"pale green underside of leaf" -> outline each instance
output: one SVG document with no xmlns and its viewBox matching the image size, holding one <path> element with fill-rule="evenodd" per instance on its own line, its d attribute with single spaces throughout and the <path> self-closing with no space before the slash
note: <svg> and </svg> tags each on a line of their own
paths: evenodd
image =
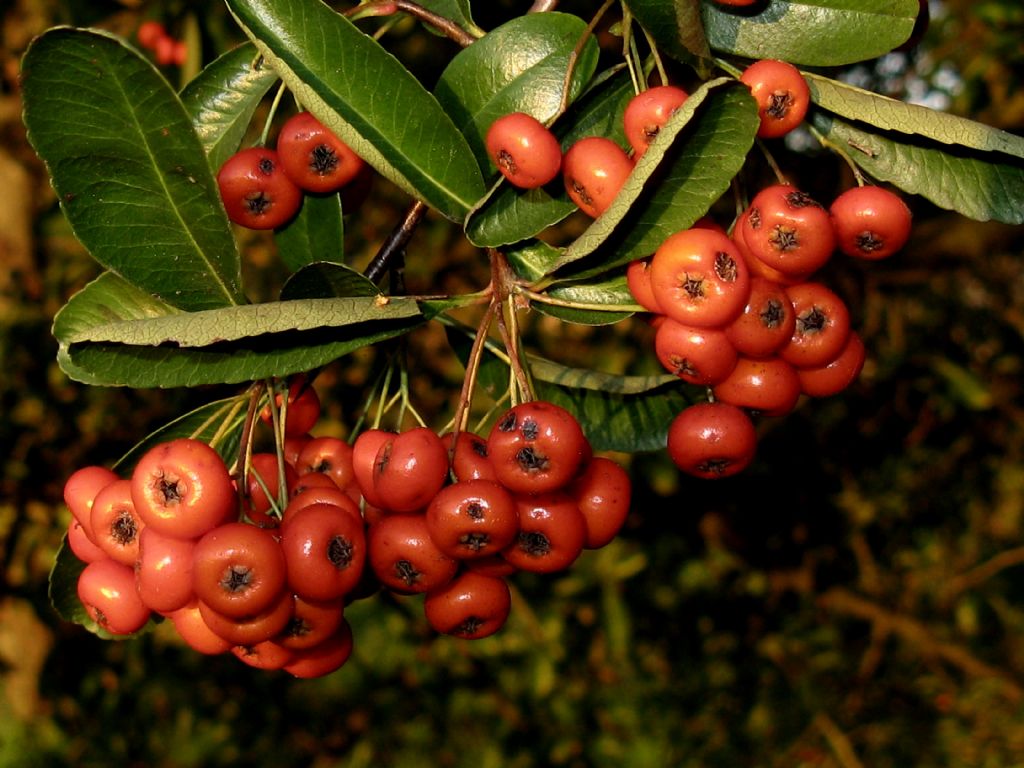
<svg viewBox="0 0 1024 768">
<path fill-rule="evenodd" d="M 483 179 L 468 143 L 438 103 L 395 57 L 339 14 L 318 0 L 228 0 L 227 4 L 237 21 L 303 105 L 385 177 L 452 220 L 461 220 L 484 192 Z"/>
<path fill-rule="evenodd" d="M 944 144 L 959 145 L 977 150 L 1003 153 L 1024 159 L 1024 138 L 1009 133 L 975 121 L 886 97 L 812 73 L 803 73 L 811 89 L 812 100 L 821 107 L 846 119 L 866 123 L 879 129 L 918 135 Z"/>
<path fill-rule="evenodd" d="M 238 252 L 204 152 L 181 101 L 153 65 L 118 39 L 96 31 L 56 28 L 35 39 L 24 59 L 23 92 L 29 138 L 47 166 L 65 214 L 76 236 L 98 262 L 172 305 L 186 309 L 208 309 L 242 302 Z"/>
<path fill-rule="evenodd" d="M 625 276 L 621 274 L 609 278 L 557 285 L 545 292 L 555 299 L 580 305 L 606 305 L 619 307 L 633 305 L 635 309 L 628 311 L 595 309 L 594 306 L 581 307 L 566 307 L 535 301 L 530 305 L 539 312 L 570 322 L 587 325 L 604 325 L 616 323 L 629 317 L 636 312 L 645 311 L 641 306 L 635 304 L 635 300 L 628 288 Z"/>
<path fill-rule="evenodd" d="M 1004 155 L 935 143 L 922 138 L 871 130 L 861 125 L 855 126 L 820 110 L 814 110 L 812 122 L 829 141 L 844 149 L 855 162 L 874 178 L 888 182 L 908 192 L 921 195 L 942 208 L 953 210 L 978 221 L 996 220 L 1011 224 L 1024 224 L 1024 162 Z"/>
<path fill-rule="evenodd" d="M 192 120 L 194 128 L 207 154 L 211 169 L 215 172 L 237 151 L 250 125 L 253 116 L 261 100 L 278 79 L 276 72 L 263 62 L 255 46 L 247 42 L 225 53 L 205 67 L 181 92 L 181 99 Z"/>
<path fill-rule="evenodd" d="M 564 277 L 584 278 L 651 254 L 670 234 L 691 227 L 727 189 L 732 179 L 739 171 L 753 142 L 758 124 L 756 105 L 746 88 L 729 79 L 722 78 L 708 83 L 695 91 L 665 125 L 638 163 L 610 208 L 595 220 L 586 231 L 569 246 L 550 270 Z"/>
<path fill-rule="evenodd" d="M 910 37 L 919 9 L 918 0 L 775 0 L 765 3 L 759 12 L 750 14 L 719 6 L 709 0 L 704 0 L 702 12 L 705 31 L 712 49 L 753 59 L 773 58 L 808 66 L 840 66 L 877 57 L 899 46 Z"/>
<path fill-rule="evenodd" d="M 58 360 L 63 370 L 75 380 L 107 386 L 169 387 L 242 382 L 310 370 L 367 345 L 405 333 L 425 320 L 412 299 L 393 300 L 382 307 L 374 298 L 316 299 L 247 306 L 185 314 L 162 304 L 108 272 L 73 296 L 55 320 L 54 333 L 60 343 Z"/>
<path fill-rule="evenodd" d="M 445 69 L 434 90 L 436 97 L 466 137 L 484 174 L 496 177 L 497 173 L 487 154 L 485 136 L 492 123 L 498 118 L 513 112 L 524 112 L 547 125 L 558 113 L 565 90 L 565 79 L 575 47 L 586 32 L 586 23 L 578 17 L 560 13 L 538 13 L 518 17 L 497 28 L 455 56 Z M 575 63 L 567 101 L 571 102 L 583 89 L 597 68 L 598 46 L 591 37 L 587 41 Z"/>
</svg>

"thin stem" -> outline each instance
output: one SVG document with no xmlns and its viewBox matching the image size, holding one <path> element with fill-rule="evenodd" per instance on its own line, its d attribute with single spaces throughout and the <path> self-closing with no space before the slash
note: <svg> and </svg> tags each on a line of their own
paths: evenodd
<svg viewBox="0 0 1024 768">
<path fill-rule="evenodd" d="M 756 143 L 769 166 L 771 168 L 779 183 L 785 185 L 790 184 L 788 180 L 771 152 L 762 140 L 757 139 Z"/>
<path fill-rule="evenodd" d="M 257 146 L 266 146 L 269 138 L 269 133 L 274 119 L 284 93 L 287 89 L 283 80 L 279 85 L 277 91 L 273 100 Z"/>
<path fill-rule="evenodd" d="M 588 40 L 592 35 L 602 17 L 616 0 L 606 0 L 593 18 L 580 38 L 570 55 L 565 77 L 563 81 L 562 96 L 556 117 L 564 113 L 567 109 L 572 79 L 579 56 Z"/>
<path fill-rule="evenodd" d="M 416 201 L 409 209 L 406 214 L 384 242 L 364 272 L 365 277 L 376 283 L 391 266 L 393 261 L 398 258 L 408 243 L 427 210 L 426 204 L 421 201 Z"/>
<path fill-rule="evenodd" d="M 472 44 L 478 38 L 453 21 L 437 14 L 416 3 L 405 0 L 395 0 L 391 2 L 372 2 L 359 5 L 347 11 L 345 15 L 352 20 L 370 17 L 388 16 L 400 12 L 409 14 L 431 26 L 462 47 L 466 47 Z"/>
<path fill-rule="evenodd" d="M 662 85 L 669 85 L 669 80 L 667 71 L 662 60 L 655 41 L 645 27 L 642 27 L 642 30 L 648 43 L 657 71 L 658 70 L 660 81 Z"/>
<path fill-rule="evenodd" d="M 528 13 L 551 12 L 558 6 L 558 0 L 534 0 L 532 6 L 528 9 Z"/>
<path fill-rule="evenodd" d="M 373 423 L 372 428 L 379 429 L 383 419 L 383 415 L 390 406 L 385 407 L 385 400 L 390 389 L 391 381 L 394 372 L 394 368 L 390 361 L 389 361 L 381 391 L 377 412 Z"/>
<path fill-rule="evenodd" d="M 814 126 L 809 123 L 807 125 L 809 131 L 820 144 L 825 148 L 837 154 L 846 162 L 854 176 L 858 186 L 865 186 L 866 181 L 862 171 L 847 151 L 837 144 L 833 142 L 826 137 Z"/>
<path fill-rule="evenodd" d="M 237 412 L 241 407 L 243 402 L 240 398 L 235 398 L 232 402 L 224 404 L 220 407 L 196 429 L 189 435 L 193 439 L 198 439 L 216 420 L 220 419 L 220 423 L 216 431 L 208 442 L 212 447 L 222 439 L 227 430 L 227 425 L 234 417 Z M 227 409 L 227 414 L 222 417 L 220 416 Z"/>
<path fill-rule="evenodd" d="M 454 435 L 452 445 L 454 450 L 455 441 L 459 432 L 465 430 L 473 394 L 478 376 L 479 369 L 486 346 L 487 338 L 490 326 L 494 319 L 497 308 L 497 303 L 493 299 L 488 306 L 477 329 L 466 365 L 466 374 L 461 391 L 454 419 L 453 429 Z"/>
<path fill-rule="evenodd" d="M 724 59 L 716 58 L 714 60 L 718 67 L 722 69 L 737 79 L 742 75 L 743 71 Z"/>
<path fill-rule="evenodd" d="M 240 441 L 239 455 L 231 469 L 231 475 L 236 476 L 240 469 L 245 468 L 247 447 L 251 444 L 254 425 L 263 385 L 255 382 L 250 388 L 250 394 L 248 408 Z"/>
<path fill-rule="evenodd" d="M 638 94 L 646 89 L 646 80 L 640 75 L 642 68 L 633 42 L 632 19 L 632 14 L 628 6 L 623 5 L 623 16 L 621 24 L 622 36 L 622 55 L 627 67 L 630 76 L 634 94 Z"/>
</svg>

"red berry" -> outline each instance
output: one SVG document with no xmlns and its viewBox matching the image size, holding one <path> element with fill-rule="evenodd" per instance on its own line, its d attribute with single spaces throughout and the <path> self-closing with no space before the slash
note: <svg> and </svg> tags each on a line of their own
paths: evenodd
<svg viewBox="0 0 1024 768">
<path fill-rule="evenodd" d="M 218 188 L 228 216 L 233 222 L 251 229 L 272 229 L 283 226 L 298 212 L 302 201 L 302 191 L 288 177 L 281 168 L 277 152 L 263 147 L 251 147 L 235 154 L 223 164 L 217 176 Z"/>
<path fill-rule="evenodd" d="M 485 144 L 491 160 L 506 179 L 515 186 L 526 189 L 533 189 L 545 185 L 557 176 L 561 168 L 562 156 L 560 144 L 553 134 L 541 123 L 530 115 L 520 112 L 503 115 L 492 123 L 485 137 Z"/>
</svg>

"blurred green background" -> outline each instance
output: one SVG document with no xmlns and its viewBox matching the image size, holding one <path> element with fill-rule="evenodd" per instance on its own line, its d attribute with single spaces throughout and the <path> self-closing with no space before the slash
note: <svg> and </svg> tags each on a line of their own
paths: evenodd
<svg viewBox="0 0 1024 768">
<path fill-rule="evenodd" d="M 972 222 L 912 199 L 917 229 L 908 250 L 884 264 L 831 266 L 827 279 L 849 299 L 870 354 L 860 382 L 838 398 L 806 403 L 786 419 L 762 422 L 758 461 L 743 476 L 713 484 L 680 477 L 662 454 L 632 456 L 635 507 L 621 538 L 558 577 L 517 577 L 512 619 L 500 634 L 474 644 L 431 636 L 417 599 L 376 597 L 350 606 L 355 655 L 339 673 L 315 682 L 250 669 L 230 657 L 206 658 L 182 646 L 166 626 L 133 642 L 105 642 L 57 618 L 46 599 L 47 576 L 69 516 L 60 499 L 64 478 L 85 463 L 111 464 L 144 434 L 221 391 L 130 391 L 82 387 L 60 373 L 49 328 L 54 312 L 98 270 L 65 225 L 19 120 L 18 61 L 32 36 L 57 23 L 95 24 L 130 37 L 143 19 L 158 18 L 193 45 L 186 71 L 166 70 L 174 83 L 238 38 L 225 11 L 217 4 L 177 1 L 12 0 L 0 19 L 0 559 L 0 766 L 663 766 L 992 767 L 1024 766 L 1024 281 L 1022 228 Z M 1024 11 L 1017 0 L 933 2 L 933 22 L 919 48 L 858 67 L 846 75 L 877 90 L 937 106 L 1019 133 L 1024 129 Z M 650 329 L 639 319 L 601 330 L 539 322 L 532 328 L 536 345 L 566 364 L 613 368 L 651 366 Z M 414 289 L 463 292 L 486 284 L 481 258 L 440 220 L 428 219 L 410 246 L 407 280 Z M 462 373 L 438 331 L 414 333 L 411 348 L 415 402 L 429 416 L 448 413 Z M 346 222 L 352 262 L 362 267 L 407 204 L 398 192 L 379 183 L 369 203 Z M 369 358 L 359 355 L 327 370 L 318 384 L 325 401 L 324 433 L 347 433 Z M 452 48 L 410 24 L 399 24 L 385 44 L 427 79 Z M 830 158 L 793 153 L 779 158 L 799 182 L 827 200 L 851 181 Z M 253 235 L 245 248 L 250 291 L 270 290 L 281 279 L 266 240 Z M 481 26 L 529 6 L 508 1 L 481 10 Z"/>
</svg>

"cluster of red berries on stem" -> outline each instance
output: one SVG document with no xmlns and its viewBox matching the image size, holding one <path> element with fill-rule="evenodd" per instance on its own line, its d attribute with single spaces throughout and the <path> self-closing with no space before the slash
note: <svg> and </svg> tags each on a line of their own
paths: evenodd
<svg viewBox="0 0 1024 768">
<path fill-rule="evenodd" d="M 305 194 L 329 194 L 339 191 L 363 175 L 365 162 L 346 144 L 309 112 L 299 112 L 284 123 L 277 137 L 275 148 L 255 146 L 238 151 L 222 165 L 217 176 L 218 188 L 228 216 L 235 223 L 251 229 L 275 229 L 288 223 L 299 211 Z"/>
<path fill-rule="evenodd" d="M 691 384 L 709 388 L 713 402 L 688 407 L 675 419 L 668 433 L 668 453 L 683 471 L 704 478 L 726 477 L 743 470 L 755 456 L 756 436 L 748 412 L 778 417 L 792 411 L 801 395 L 823 397 L 839 393 L 858 377 L 866 355 L 860 335 L 851 328 L 851 312 L 841 297 L 813 276 L 836 252 L 874 261 L 902 249 L 910 233 L 911 212 L 896 194 L 876 186 L 855 187 L 838 196 L 829 211 L 792 185 L 779 184 L 762 189 L 738 218 L 731 236 L 708 219 L 667 238 L 650 259 L 634 261 L 627 269 L 627 282 L 638 304 L 656 315 L 655 353 L 665 369 Z"/>
<path fill-rule="evenodd" d="M 88 616 L 110 635 L 131 635 L 144 627 L 154 613 L 167 618 L 187 644 L 205 654 L 232 653 L 252 667 L 284 670 L 298 677 L 322 676 L 342 666 L 352 652 L 353 635 L 344 615 L 345 604 L 383 588 L 399 595 L 422 595 L 426 620 L 435 631 L 468 640 L 489 636 L 502 627 L 511 611 L 511 594 L 506 578 L 518 571 L 549 573 L 568 568 L 585 549 L 603 547 L 615 537 L 628 515 L 631 489 L 628 474 L 612 460 L 594 456 L 577 420 L 563 408 L 543 401 L 524 402 L 502 414 L 486 439 L 466 431 L 442 437 L 424 426 L 399 433 L 367 429 L 351 445 L 337 438 L 309 435 L 320 413 L 316 390 L 299 382 L 290 388 L 282 426 L 283 452 L 252 453 L 242 478 L 234 478 L 218 453 L 206 443 L 184 437 L 159 444 L 144 453 L 128 479 L 97 465 L 78 470 L 65 483 L 65 500 L 72 513 L 67 544 L 85 565 L 77 583 L 78 596 Z M 276 415 L 267 407 L 263 417 L 271 422 Z"/>
</svg>

